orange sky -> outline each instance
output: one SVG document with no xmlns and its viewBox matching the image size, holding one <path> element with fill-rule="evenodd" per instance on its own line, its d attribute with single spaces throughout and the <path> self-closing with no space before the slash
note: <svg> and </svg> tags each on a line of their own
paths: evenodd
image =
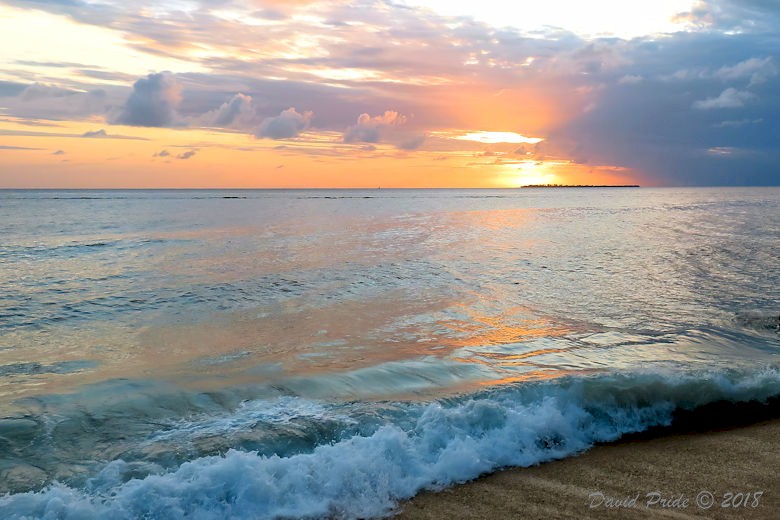
<svg viewBox="0 0 780 520">
<path fill-rule="evenodd" d="M 54 127 L 33 128 L 22 122 L 3 121 L 0 125 L 3 145 L 10 147 L 0 151 L 0 185 L 7 188 L 207 188 L 222 187 L 245 188 L 364 187 L 508 187 L 544 183 L 581 183 L 598 184 L 625 183 L 628 177 L 623 169 L 575 164 L 565 159 L 541 160 L 515 153 L 519 145 L 510 143 L 484 143 L 472 141 L 457 141 L 455 150 L 418 149 L 407 151 L 385 144 L 343 143 L 340 134 L 308 130 L 293 139 L 281 140 L 258 139 L 241 133 L 199 129 L 143 128 L 74 121 L 52 122 Z M 107 135 L 99 137 L 81 137 L 88 133 L 103 130 Z M 456 140 L 432 136 L 430 140 Z"/>
<path fill-rule="evenodd" d="M 160 3 L 152 10 L 109 1 L 102 10 L 59 8 L 15 1 L 16 8 L 0 3 L 0 45 L 13 52 L 0 60 L 0 188 L 191 188 L 404 187 L 514 187 L 529 184 L 653 184 L 639 169 L 583 155 L 578 145 L 559 131 L 594 108 L 601 86 L 587 79 L 595 55 L 602 71 L 625 62 L 612 52 L 579 40 L 574 44 L 556 34 L 532 38 L 491 25 L 491 2 L 481 11 L 461 13 L 467 4 L 407 1 L 407 8 L 365 1 L 358 8 L 342 2 L 291 2 L 232 0 L 214 7 L 207 3 Z M 691 1 L 668 0 L 654 13 L 660 24 Z M 594 31 L 615 29 L 616 35 L 632 26 L 595 17 L 590 24 Z M 540 23 L 557 14 L 554 8 L 536 13 Z M 580 27 L 582 16 L 561 20 Z"/>
</svg>

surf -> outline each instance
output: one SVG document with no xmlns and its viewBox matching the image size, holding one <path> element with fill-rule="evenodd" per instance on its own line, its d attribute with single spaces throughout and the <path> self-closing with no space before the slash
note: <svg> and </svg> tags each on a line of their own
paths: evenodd
<svg viewBox="0 0 780 520">
<path fill-rule="evenodd" d="M 192 458 L 169 470 L 136 477 L 133 461 L 113 460 L 79 487 L 55 482 L 40 490 L 6 495 L 0 499 L 0 506 L 8 518 L 141 518 L 346 518 L 382 517 L 392 514 L 398 501 L 412 496 L 425 489 L 440 489 L 505 467 L 528 466 L 574 455 L 598 443 L 615 441 L 625 435 L 672 423 L 676 414 L 721 402 L 737 403 L 750 411 L 749 403 L 765 403 L 780 395 L 780 372 L 774 367 L 753 372 L 719 371 L 681 373 L 648 372 L 618 373 L 588 377 L 565 377 L 555 381 L 509 385 L 426 403 L 402 402 L 378 403 L 356 415 L 353 403 L 325 403 L 291 397 L 247 403 L 220 417 L 211 416 L 208 422 L 187 422 L 148 437 L 183 445 L 201 436 L 227 435 L 248 427 L 277 428 L 309 412 L 315 424 L 330 419 L 342 425 L 343 433 L 304 452 L 263 454 L 255 450 L 230 449 L 223 453 Z M 345 421 L 345 408 L 351 410 L 353 422 Z"/>
</svg>

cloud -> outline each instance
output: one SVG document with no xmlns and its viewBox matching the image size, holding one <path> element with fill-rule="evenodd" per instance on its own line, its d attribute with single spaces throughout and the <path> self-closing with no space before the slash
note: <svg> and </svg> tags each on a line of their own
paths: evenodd
<svg viewBox="0 0 780 520">
<path fill-rule="evenodd" d="M 264 119 L 255 132 L 255 136 L 259 138 L 283 139 L 296 137 L 309 127 L 313 113 L 309 111 L 302 114 L 297 112 L 293 107 L 283 111 L 277 116 Z"/>
<path fill-rule="evenodd" d="M 228 101 L 222 104 L 218 109 L 208 112 L 201 118 L 205 125 L 225 128 L 230 127 L 245 129 L 252 127 L 256 124 L 258 116 L 252 97 L 241 93 L 237 93 Z"/>
<path fill-rule="evenodd" d="M 395 111 L 385 111 L 385 113 L 379 116 L 372 117 L 368 114 L 364 113 L 359 116 L 355 125 L 348 127 L 342 139 L 346 143 L 360 142 L 375 143 L 380 142 L 383 130 L 389 127 L 403 125 L 406 121 L 406 117 Z"/>
<path fill-rule="evenodd" d="M 579 78 L 578 85 L 600 87 L 592 89 L 583 104 L 595 103 L 592 111 L 563 119 L 558 126 L 548 131 L 544 154 L 549 157 L 575 157 L 586 160 L 591 164 L 609 164 L 629 168 L 641 176 L 638 183 L 650 185 L 735 185 L 746 184 L 777 185 L 780 179 L 776 173 L 780 158 L 776 137 L 780 131 L 780 75 L 773 75 L 772 68 L 777 64 L 764 57 L 776 55 L 777 42 L 775 34 L 753 33 L 727 34 L 707 30 L 666 36 L 661 40 L 647 38 L 617 43 L 629 62 L 614 71 Z M 618 84 L 618 79 L 627 75 L 643 76 L 644 80 L 628 88 Z M 745 150 L 741 154 L 727 156 L 707 153 L 711 149 Z M 756 71 L 766 80 L 750 83 Z"/>
<path fill-rule="evenodd" d="M 618 80 L 618 83 L 622 85 L 633 85 L 642 82 L 644 78 L 639 75 L 625 75 Z"/>
<path fill-rule="evenodd" d="M 397 144 L 397 148 L 404 150 L 415 150 L 421 147 L 424 143 L 426 139 L 426 135 L 417 135 L 404 140 Z"/>
<path fill-rule="evenodd" d="M 157 127 L 171 126 L 177 122 L 178 118 L 177 109 L 182 100 L 181 89 L 174 76 L 167 72 L 150 74 L 136 81 L 122 111 L 115 119 L 114 123 L 134 126 Z"/>
<path fill-rule="evenodd" d="M 548 137 L 543 153 L 546 158 L 628 166 L 661 184 L 705 184 L 747 182 L 746 171 L 756 182 L 777 184 L 780 83 L 777 67 L 780 4 L 771 0 L 702 0 L 686 15 L 691 31 L 625 40 L 614 38 L 584 38 L 555 28 L 533 34 L 463 18 L 450 18 L 394 1 L 320 2 L 303 6 L 308 16 L 292 16 L 304 4 L 279 0 L 194 0 L 184 16 L 178 3 L 157 3 L 152 17 L 140 4 L 111 2 L 9 0 L 14 6 L 51 12 L 127 35 L 126 43 L 136 52 L 194 71 L 167 77 L 185 88 L 176 95 L 165 95 L 160 75 L 145 76 L 131 89 L 129 79 L 119 88 L 106 63 L 72 66 L 82 71 L 53 67 L 36 75 L 5 67 L 0 89 L 5 117 L 79 119 L 86 115 L 110 113 L 109 120 L 168 126 L 180 123 L 245 130 L 262 137 L 295 137 L 312 122 L 305 114 L 279 112 L 286 107 L 305 107 L 315 112 L 317 131 L 340 132 L 347 143 L 388 143 L 402 149 L 414 147 L 423 133 L 432 156 L 476 151 L 474 144 L 442 137 L 446 131 L 510 131 Z M 704 151 L 713 149 L 757 150 L 739 156 L 744 166 L 730 172 L 721 165 L 730 161 Z M 388 121 L 383 113 L 386 107 L 415 116 L 406 126 Z M 318 153 L 333 151 L 348 156 L 359 146 L 318 143 Z M 103 99 L 84 93 L 96 79 L 105 83 Z M 522 149 L 522 157 L 536 160 L 543 152 L 529 146 Z M 231 20 L 219 16 L 216 6 L 230 6 Z M 258 17 L 275 18 L 277 22 L 254 24 Z M 307 153 L 308 144 L 284 153 Z M 59 85 L 29 84 L 42 78 Z M 333 38 L 333 23 L 339 23 L 338 38 Z"/>
<path fill-rule="evenodd" d="M 64 150 L 58 150 L 54 152 L 53 151 L 52 155 L 58 155 L 56 156 L 63 155 L 66 153 Z"/>
<path fill-rule="evenodd" d="M 681 14 L 680 18 L 711 30 L 734 34 L 741 33 L 774 33 L 780 21 L 780 10 L 774 0 L 698 0 L 691 12 Z"/>
<path fill-rule="evenodd" d="M 762 84 L 771 78 L 778 75 L 778 69 L 771 57 L 752 57 L 731 65 L 723 65 L 715 70 L 702 66 L 680 69 L 664 78 L 670 81 L 682 81 L 718 79 L 724 82 L 731 82 L 748 79 L 748 86 L 750 87 Z"/>
<path fill-rule="evenodd" d="M 188 150 L 176 156 L 178 158 L 176 159 L 186 160 L 192 158 L 197 152 L 197 150 Z"/>
<path fill-rule="evenodd" d="M 717 70 L 714 75 L 719 78 L 725 81 L 746 78 L 750 78 L 749 85 L 752 86 L 764 83 L 770 78 L 778 75 L 778 70 L 773 61 L 772 57 L 759 58 L 754 57 L 738 63 L 732 66 L 724 66 Z"/>
<path fill-rule="evenodd" d="M 88 131 L 82 134 L 77 136 L 77 137 L 93 139 L 113 139 L 136 140 L 141 140 L 145 141 L 149 139 L 140 137 L 115 134 L 110 134 L 104 129 L 100 129 L 93 131 Z"/>
<path fill-rule="evenodd" d="M 42 98 L 71 96 L 79 93 L 79 92 L 54 85 L 38 83 L 34 83 L 23 90 L 20 95 L 20 99 L 24 101 L 34 101 Z"/>
<path fill-rule="evenodd" d="M 17 96 L 21 94 L 27 87 L 25 84 L 7 81 L 0 80 L 0 97 L 13 96 Z"/>
<path fill-rule="evenodd" d="M 0 150 L 40 150 L 40 148 L 26 147 L 15 146 L 5 145 L 0 145 Z"/>
<path fill-rule="evenodd" d="M 696 109 L 703 110 L 735 108 L 745 107 L 745 103 L 756 98 L 755 94 L 745 91 L 740 91 L 734 88 L 726 88 L 718 97 L 695 101 L 692 106 Z"/>
<path fill-rule="evenodd" d="M 723 157 L 738 155 L 750 152 L 738 148 L 730 147 L 720 146 L 718 147 L 713 147 L 706 150 L 706 153 L 711 155 Z"/>
<path fill-rule="evenodd" d="M 0 135 L 34 137 L 63 138 L 100 138 L 148 141 L 149 139 L 140 137 L 109 134 L 103 132 L 103 130 L 91 132 L 86 132 L 85 134 L 81 134 L 58 132 L 48 132 L 21 130 L 0 129 Z"/>
<path fill-rule="evenodd" d="M 742 127 L 748 125 L 759 124 L 763 122 L 763 118 L 753 119 L 746 119 L 734 120 L 724 120 L 713 126 L 717 128 L 735 128 Z"/>
<path fill-rule="evenodd" d="M 83 68 L 78 70 L 79 74 L 86 77 L 113 82 L 131 82 L 136 76 L 129 74 L 113 71 L 108 71 L 100 69 L 93 69 Z"/>
<path fill-rule="evenodd" d="M 54 84 L 34 83 L 23 86 L 20 91 L 18 83 L 0 82 L 0 97 L 4 97 L 2 104 L 5 113 L 19 118 L 35 120 L 40 119 L 67 119 L 80 118 L 91 115 L 104 113 L 111 102 L 107 93 L 102 87 L 90 90 L 79 90 Z"/>
<path fill-rule="evenodd" d="M 169 152 L 166 150 L 161 150 L 161 151 L 154 154 L 153 157 L 166 157 L 170 156 L 170 152 Z"/>
<path fill-rule="evenodd" d="M 81 137 L 88 138 L 104 138 L 108 137 L 108 136 L 107 132 L 103 129 L 99 129 L 101 130 L 92 131 L 88 131 L 82 134 Z"/>
</svg>

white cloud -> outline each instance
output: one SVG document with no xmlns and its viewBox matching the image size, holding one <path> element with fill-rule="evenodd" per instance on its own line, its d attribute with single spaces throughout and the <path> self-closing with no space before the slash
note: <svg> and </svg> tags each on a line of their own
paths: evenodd
<svg viewBox="0 0 780 520">
<path fill-rule="evenodd" d="M 745 91 L 740 91 L 734 88 L 727 88 L 717 97 L 697 101 L 693 103 L 693 108 L 703 110 L 731 108 L 738 108 L 743 107 L 745 103 L 756 98 L 755 94 Z"/>
</svg>

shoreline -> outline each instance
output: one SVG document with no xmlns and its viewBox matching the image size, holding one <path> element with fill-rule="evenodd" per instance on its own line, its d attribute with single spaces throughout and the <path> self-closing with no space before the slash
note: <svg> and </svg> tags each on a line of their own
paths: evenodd
<svg viewBox="0 0 780 520">
<path fill-rule="evenodd" d="M 777 399 L 771 399 L 769 404 L 745 403 L 716 403 L 699 410 L 680 413 L 673 425 L 626 436 L 613 443 L 598 445 L 578 455 L 525 468 L 505 469 L 441 491 L 425 491 L 399 505 L 395 518 L 401 520 L 485 518 L 722 518 L 775 519 L 780 507 L 780 449 L 780 418 Z M 703 507 L 711 497 L 715 502 L 708 508 Z"/>
</svg>

